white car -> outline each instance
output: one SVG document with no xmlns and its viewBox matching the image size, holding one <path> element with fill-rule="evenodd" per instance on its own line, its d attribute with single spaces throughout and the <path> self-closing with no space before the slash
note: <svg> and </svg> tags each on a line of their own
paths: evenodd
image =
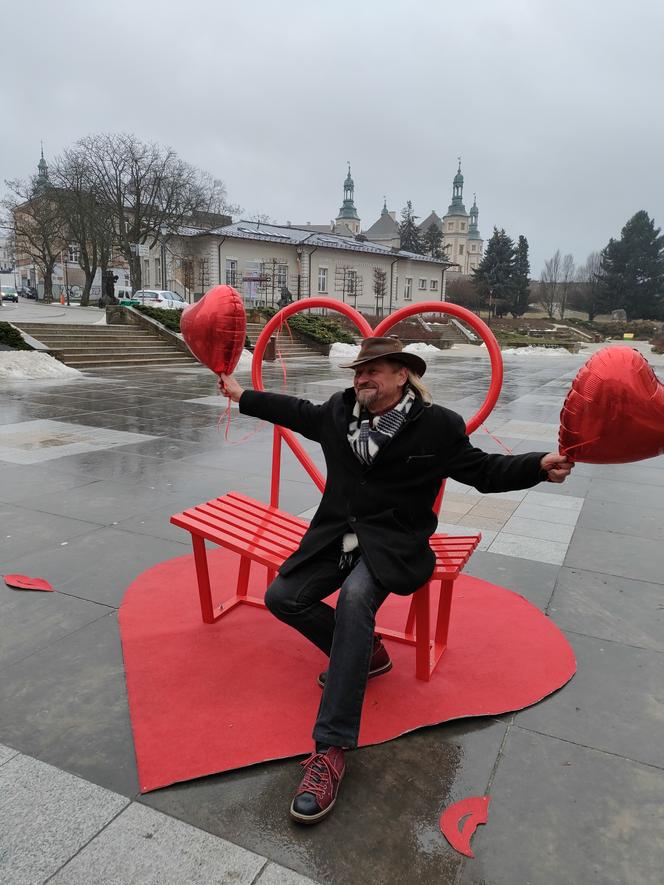
<svg viewBox="0 0 664 885">
<path fill-rule="evenodd" d="M 157 308 L 182 310 L 186 307 L 187 303 L 183 297 L 177 293 L 169 290 L 144 289 L 136 292 L 131 297 L 144 305 Z"/>
</svg>

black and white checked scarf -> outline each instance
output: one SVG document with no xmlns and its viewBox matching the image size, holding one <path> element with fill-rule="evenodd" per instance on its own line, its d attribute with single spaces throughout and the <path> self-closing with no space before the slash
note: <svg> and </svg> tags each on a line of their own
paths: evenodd
<svg viewBox="0 0 664 885">
<path fill-rule="evenodd" d="M 414 390 L 408 388 L 401 400 L 393 409 L 377 417 L 371 427 L 372 415 L 356 402 L 349 424 L 347 438 L 357 458 L 366 465 L 371 464 L 382 445 L 395 436 L 404 423 L 415 398 Z M 359 555 L 359 543 L 356 533 L 346 533 L 343 537 L 339 566 L 343 571 L 353 567 Z"/>
<path fill-rule="evenodd" d="M 348 440 L 356 456 L 362 463 L 367 465 L 372 463 L 380 448 L 384 444 L 398 432 L 405 422 L 409 411 L 415 399 L 415 394 L 413 390 L 408 388 L 401 400 L 394 408 L 374 419 L 372 427 L 372 414 L 361 407 L 359 402 L 355 403 L 348 429 Z"/>
</svg>

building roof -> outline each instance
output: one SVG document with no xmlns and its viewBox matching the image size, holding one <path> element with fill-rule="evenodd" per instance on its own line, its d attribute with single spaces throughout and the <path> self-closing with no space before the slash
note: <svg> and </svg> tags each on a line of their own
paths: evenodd
<svg viewBox="0 0 664 885">
<path fill-rule="evenodd" d="M 382 213 L 378 220 L 367 230 L 362 233 L 370 240 L 375 239 L 399 239 L 399 225 L 391 216 L 388 212 Z"/>
<path fill-rule="evenodd" d="M 240 221 L 233 224 L 208 230 L 183 226 L 178 232 L 181 236 L 189 237 L 202 236 L 217 236 L 265 242 L 282 243 L 288 245 L 306 245 L 312 247 L 334 249 L 353 252 L 365 253 L 449 266 L 451 262 L 385 246 L 380 244 L 331 233 L 323 233 L 306 229 L 248 221 Z"/>
<path fill-rule="evenodd" d="M 442 231 L 443 227 L 442 219 L 438 216 L 434 209 L 424 220 L 423 220 L 419 226 L 419 229 L 425 233 L 431 225 L 431 224 L 435 224 L 438 229 Z"/>
</svg>

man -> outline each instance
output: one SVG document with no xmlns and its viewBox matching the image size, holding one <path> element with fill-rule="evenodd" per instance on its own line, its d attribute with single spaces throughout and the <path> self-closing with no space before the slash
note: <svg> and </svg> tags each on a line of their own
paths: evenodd
<svg viewBox="0 0 664 885">
<path fill-rule="evenodd" d="M 469 443 L 463 419 L 453 411 L 433 404 L 421 380 L 427 365 L 419 356 L 404 351 L 399 339 L 374 337 L 363 340 L 358 357 L 346 367 L 355 369 L 353 388 L 335 394 L 321 406 L 290 396 L 242 389 L 232 376 L 220 375 L 220 390 L 240 404 L 240 412 L 290 428 L 321 444 L 327 464 L 327 481 L 322 501 L 297 551 L 285 561 L 266 594 L 266 605 L 279 619 L 296 628 L 330 658 L 327 671 L 318 677 L 323 693 L 313 733 L 316 748 L 303 764 L 305 771 L 289 811 L 297 822 L 316 824 L 332 810 L 345 769 L 344 750 L 356 747 L 367 679 L 390 671 L 392 664 L 379 635 L 374 635 L 376 612 L 390 592 L 408 596 L 428 581 L 436 561 L 428 542 L 438 523 L 432 509 L 442 479 L 448 476 L 486 493 L 528 488 L 542 481 L 563 482 L 572 467 L 565 457 L 555 453 L 534 453 L 512 456 L 485 453 Z M 336 610 L 322 601 L 341 587 Z"/>
</svg>

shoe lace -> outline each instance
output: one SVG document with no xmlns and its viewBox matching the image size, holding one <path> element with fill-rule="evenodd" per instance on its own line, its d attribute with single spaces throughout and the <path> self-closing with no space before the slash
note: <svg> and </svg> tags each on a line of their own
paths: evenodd
<svg viewBox="0 0 664 885">
<path fill-rule="evenodd" d="M 317 799 L 322 799 L 327 789 L 329 782 L 334 783 L 334 780 L 338 778 L 338 774 L 329 758 L 326 754 L 318 753 L 314 753 L 300 764 L 305 768 L 305 773 L 300 786 L 299 793 L 308 792 L 313 793 Z"/>
</svg>

